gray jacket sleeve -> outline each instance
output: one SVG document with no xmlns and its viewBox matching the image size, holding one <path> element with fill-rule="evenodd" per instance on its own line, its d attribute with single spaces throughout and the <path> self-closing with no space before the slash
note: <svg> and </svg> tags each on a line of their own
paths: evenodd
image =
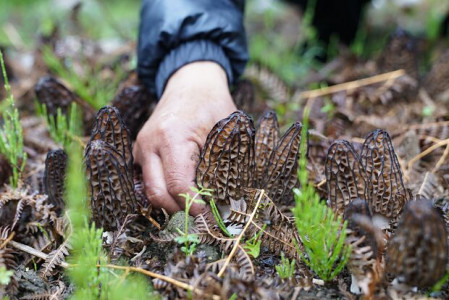
<svg viewBox="0 0 449 300">
<path fill-rule="evenodd" d="M 241 75 L 248 59 L 245 30 L 243 24 L 243 1 L 219 0 L 143 0 L 142 5 L 138 44 L 138 73 L 140 78 L 152 94 L 156 94 L 159 99 L 170 76 L 177 70 L 188 63 L 196 61 L 213 61 L 221 65 L 227 74 L 229 84 L 233 84 L 236 79 Z"/>
</svg>

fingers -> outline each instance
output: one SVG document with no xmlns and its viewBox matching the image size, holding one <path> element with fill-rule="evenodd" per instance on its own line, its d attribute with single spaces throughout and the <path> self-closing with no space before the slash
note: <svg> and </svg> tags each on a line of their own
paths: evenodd
<svg viewBox="0 0 449 300">
<path fill-rule="evenodd" d="M 150 202 L 157 208 L 164 208 L 167 212 L 171 214 L 182 209 L 182 208 L 174 198 L 170 194 L 167 189 L 165 179 L 163 168 L 160 158 L 155 153 L 148 153 L 144 163 L 141 165 L 143 174 L 143 178 L 145 186 L 145 192 Z"/>
<path fill-rule="evenodd" d="M 196 187 L 195 181 L 196 161 L 192 157 L 198 157 L 198 146 L 193 142 L 189 142 L 184 145 L 175 145 L 170 149 L 161 154 L 161 159 L 164 166 L 164 170 L 166 185 L 168 192 L 181 208 L 185 208 L 185 198 L 178 195 L 184 193 L 189 193 L 193 198 L 194 194 L 190 188 L 192 187 Z M 204 209 L 204 205 L 194 203 L 191 207 L 189 213 L 195 216 L 201 213 Z"/>
</svg>

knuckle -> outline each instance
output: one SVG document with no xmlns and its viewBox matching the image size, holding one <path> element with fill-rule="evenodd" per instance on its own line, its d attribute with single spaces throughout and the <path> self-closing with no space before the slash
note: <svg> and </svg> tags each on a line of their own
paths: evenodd
<svg viewBox="0 0 449 300">
<path fill-rule="evenodd" d="M 148 187 L 150 188 L 146 188 L 146 194 L 150 202 L 157 207 L 162 207 L 163 205 L 165 196 L 166 196 L 164 191 L 162 188 L 154 187 Z"/>
<path fill-rule="evenodd" d="M 177 176 L 175 177 L 171 177 L 171 178 L 167 180 L 167 188 L 170 194 L 176 197 L 181 193 L 185 193 L 189 191 L 189 185 L 182 178 L 182 177 Z"/>
</svg>

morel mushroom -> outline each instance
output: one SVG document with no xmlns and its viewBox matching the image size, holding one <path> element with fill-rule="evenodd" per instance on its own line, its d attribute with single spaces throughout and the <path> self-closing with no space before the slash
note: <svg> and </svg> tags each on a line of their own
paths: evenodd
<svg viewBox="0 0 449 300">
<path fill-rule="evenodd" d="M 58 80 L 50 76 L 45 76 L 40 79 L 34 88 L 38 101 L 46 106 L 48 114 L 52 116 L 56 116 L 58 108 L 61 109 L 61 114 L 67 114 L 70 107 L 73 102 L 77 103 L 83 112 L 83 120 L 84 124 L 90 124 L 94 115 L 94 109 L 84 101 L 81 100 L 76 94 L 71 91 Z"/>
<path fill-rule="evenodd" d="M 150 114 L 151 103 L 154 102 L 150 95 L 147 91 L 144 86 L 140 85 L 132 85 L 123 88 L 115 97 L 112 102 L 112 106 L 117 108 L 120 112 L 123 118 L 124 122 L 130 131 L 132 139 L 136 137 L 139 130 L 146 120 Z"/>
<path fill-rule="evenodd" d="M 391 36 L 381 56 L 380 63 L 380 71 L 383 72 L 394 71 L 399 69 L 403 69 L 406 71 L 407 75 L 415 79 L 419 78 L 418 70 L 416 41 L 411 35 L 399 27 Z"/>
<path fill-rule="evenodd" d="M 241 111 L 236 111 L 226 118 L 218 122 L 213 128 L 209 134 L 200 155 L 200 160 L 197 167 L 196 176 L 196 183 L 206 188 L 214 188 L 214 199 L 220 204 L 230 204 L 231 199 L 237 201 L 242 198 L 243 188 L 251 186 L 254 167 L 254 139 L 255 131 L 253 123 L 250 117 Z"/>
<path fill-rule="evenodd" d="M 410 286 L 417 286 L 422 288 L 433 286 L 445 273 L 446 269 L 448 245 L 447 244 L 447 234 L 445 222 L 441 216 L 428 200 L 416 200 L 408 203 L 405 208 L 394 236 L 389 242 L 386 259 L 387 263 L 387 271 L 397 276 L 398 281 L 406 284 Z"/>
<path fill-rule="evenodd" d="M 41 78 L 40 78 L 34 88 L 37 99 L 40 103 L 46 105 L 48 114 L 54 116 L 57 114 L 57 109 L 60 108 L 62 113 L 66 114 L 72 102 L 76 102 L 76 98 L 75 94 L 68 89 L 60 82 L 54 78 L 50 76 L 46 76 Z"/>
<path fill-rule="evenodd" d="M 254 87 L 250 80 L 244 79 L 243 80 L 239 80 L 235 85 L 234 89 L 232 92 L 232 97 L 238 109 L 244 111 L 251 111 L 254 105 Z"/>
<path fill-rule="evenodd" d="M 103 227 L 107 231 L 113 231 L 118 229 L 123 223 L 127 215 L 136 213 L 137 201 L 134 191 L 133 179 L 132 174 L 123 155 L 113 146 L 101 140 L 93 140 L 87 146 L 85 152 L 85 162 L 87 170 L 87 174 L 91 199 L 92 216 L 97 226 Z"/>
<path fill-rule="evenodd" d="M 91 142 L 95 140 L 101 140 L 115 148 L 121 156 L 122 155 L 126 163 L 127 168 L 131 173 L 133 167 L 132 144 L 130 134 L 125 124 L 120 115 L 118 108 L 107 106 L 99 110 L 96 116 L 96 121 L 92 130 L 91 137 Z"/>
<path fill-rule="evenodd" d="M 67 156 L 65 152 L 61 149 L 48 152 L 45 163 L 45 168 L 43 181 L 44 189 L 45 194 L 48 195 L 48 202 L 54 205 L 56 211 L 59 213 L 63 210 L 65 205 L 64 200 L 64 183 L 66 172 Z"/>
<path fill-rule="evenodd" d="M 427 75 L 424 81 L 424 86 L 426 90 L 432 98 L 432 99 L 437 100 L 445 91 L 449 90 L 449 83 L 447 79 L 449 76 L 449 50 L 446 50 L 443 54 L 439 56 L 439 57 L 432 66 L 431 70 Z"/>
<path fill-rule="evenodd" d="M 254 187 L 262 188 L 262 181 L 271 155 L 275 148 L 278 143 L 279 137 L 279 127 L 276 115 L 276 113 L 272 111 L 269 111 L 262 116 L 259 121 L 259 125 L 256 132 L 255 139 L 255 156 Z"/>
<path fill-rule="evenodd" d="M 293 199 L 292 192 L 292 188 L 296 186 L 297 182 L 297 168 L 300 151 L 302 124 L 297 122 L 291 126 L 283 136 L 271 155 L 264 175 L 264 179 L 262 185 L 267 192 L 270 198 L 276 203 L 290 204 Z M 300 155 L 307 155 L 306 152 Z"/>
<path fill-rule="evenodd" d="M 402 210 L 405 203 L 409 200 L 409 196 L 408 192 L 405 188 L 402 178 L 402 172 L 389 135 L 385 130 L 377 129 L 368 135 L 363 145 L 361 154 L 362 164 L 366 171 L 370 185 L 370 194 L 369 203 L 372 214 L 377 213 L 385 217 L 392 219 L 396 219 Z"/>
<path fill-rule="evenodd" d="M 352 144 L 344 140 L 336 140 L 329 148 L 325 163 L 325 171 L 328 199 L 329 205 L 337 215 L 342 215 L 349 202 L 359 198 L 368 199 L 368 182 L 367 177 L 359 156 L 354 149 Z"/>
<path fill-rule="evenodd" d="M 0 187 L 2 187 L 9 179 L 9 178 L 12 174 L 12 168 L 10 164 L 4 155 L 0 154 Z"/>
</svg>

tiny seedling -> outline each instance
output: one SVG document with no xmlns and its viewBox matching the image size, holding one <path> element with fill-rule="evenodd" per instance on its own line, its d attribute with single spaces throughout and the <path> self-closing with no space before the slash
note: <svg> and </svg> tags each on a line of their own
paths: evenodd
<svg viewBox="0 0 449 300">
<path fill-rule="evenodd" d="M 296 262 L 294 258 L 290 263 L 290 261 L 287 257 L 286 259 L 283 252 L 281 252 L 281 264 L 275 266 L 276 271 L 280 278 L 284 280 L 292 278 L 295 271 L 295 266 Z"/>
<path fill-rule="evenodd" d="M 263 233 L 264 232 L 267 225 L 265 224 L 264 224 L 260 231 L 257 232 L 253 237 L 246 241 L 245 245 L 243 246 L 247 253 L 253 257 L 256 258 L 260 255 L 261 240 L 260 238 Z"/>
<path fill-rule="evenodd" d="M 188 221 L 189 217 L 189 212 L 191 207 L 194 203 L 201 204 L 206 204 L 203 200 L 199 199 L 200 196 L 212 197 L 211 189 L 191 187 L 190 189 L 196 194 L 192 197 L 190 194 L 184 193 L 179 195 L 185 199 L 185 221 L 184 232 L 178 228 L 178 230 L 182 235 L 176 238 L 175 241 L 180 244 L 185 244 L 180 248 L 187 256 L 193 254 L 196 248 L 196 246 L 200 241 L 197 235 L 188 233 L 189 229 Z"/>
<path fill-rule="evenodd" d="M 20 123 L 18 109 L 15 107 L 14 100 L 10 87 L 6 73 L 6 70 L 3 58 L 3 55 L 0 51 L 0 60 L 2 72 L 4 79 L 4 86 L 7 93 L 6 104 L 7 102 L 7 107 L 3 110 L 2 115 L 3 124 L 0 125 L 0 152 L 5 156 L 12 168 L 12 175 L 9 179 L 9 182 L 13 188 L 17 188 L 20 175 L 24 169 L 25 165 L 26 165 L 27 155 L 24 150 L 22 130 L 22 127 Z"/>
</svg>

